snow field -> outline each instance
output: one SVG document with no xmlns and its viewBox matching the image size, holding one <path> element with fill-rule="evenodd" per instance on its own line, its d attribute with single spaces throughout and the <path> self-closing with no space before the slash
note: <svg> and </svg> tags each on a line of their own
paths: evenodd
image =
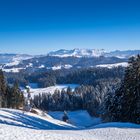
<svg viewBox="0 0 140 140">
<path fill-rule="evenodd" d="M 68 114 L 71 119 L 76 121 L 77 126 L 76 126 L 63 122 L 60 120 L 53 118 L 53 116 L 59 117 L 62 113 L 63 112 L 51 112 L 48 114 L 44 113 L 40 110 L 36 110 L 38 114 L 29 113 L 25 112 L 24 114 L 21 110 L 5 109 L 0 109 L 0 140 L 30 140 L 28 139 L 35 140 L 140 140 L 140 125 L 138 125 L 130 123 L 109 123 L 97 124 L 99 125 L 92 124 L 92 127 L 89 127 L 85 129 L 79 129 L 78 126 L 81 128 L 81 125 L 87 122 L 88 124 L 90 121 L 93 123 L 85 111 L 69 112 L 68 113 Z M 82 123 L 79 124 L 78 120 L 81 120 Z M 77 113 L 77 119 L 76 117 L 75 119 L 76 115 Z M 84 118 L 85 115 L 85 120 Z"/>
</svg>

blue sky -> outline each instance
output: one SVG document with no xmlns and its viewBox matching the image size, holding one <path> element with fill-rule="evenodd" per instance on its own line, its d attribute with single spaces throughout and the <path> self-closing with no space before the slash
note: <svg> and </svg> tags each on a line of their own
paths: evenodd
<svg viewBox="0 0 140 140">
<path fill-rule="evenodd" d="M 48 51 L 61 49 L 86 48 L 97 49 L 114 50 L 118 49 L 122 50 L 131 49 L 140 49 L 140 2 L 137 0 L 11 0 L 4 0 L 0 2 L 0 52 L 15 53 L 42 54 L 48 53 Z"/>
</svg>

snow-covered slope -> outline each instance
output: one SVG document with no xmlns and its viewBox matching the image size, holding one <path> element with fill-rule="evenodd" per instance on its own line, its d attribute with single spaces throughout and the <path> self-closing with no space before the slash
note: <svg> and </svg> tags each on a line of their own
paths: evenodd
<svg viewBox="0 0 140 140">
<path fill-rule="evenodd" d="M 39 114 L 34 114 L 29 112 L 25 112 L 25 114 L 23 111 L 10 109 L 0 109 L 0 123 L 10 125 L 16 126 L 29 128 L 36 129 L 59 129 L 57 130 L 62 129 L 76 129 L 76 127 L 70 124 L 68 124 L 62 121 L 58 120 L 57 120 L 53 118 L 49 115 L 45 113 L 44 113 L 41 111 L 36 109 L 36 112 Z"/>
<path fill-rule="evenodd" d="M 84 110 L 74 111 L 73 112 L 69 111 L 68 114 L 69 119 L 69 123 L 66 123 L 62 121 L 62 118 L 64 113 L 62 112 L 48 112 L 48 114 L 40 110 L 36 109 L 34 109 L 36 112 L 36 114 L 29 112 L 24 112 L 20 110 L 10 109 L 6 109 L 0 109 L 0 123 L 4 123 L 4 124 L 17 126 L 21 127 L 25 127 L 35 129 L 55 129 L 59 130 L 60 129 L 64 130 L 68 129 L 72 129 L 72 130 L 84 128 L 95 125 L 100 123 L 100 119 L 96 118 L 92 118 L 88 113 L 88 112 Z M 85 120 L 83 123 L 83 119 Z"/>
<path fill-rule="evenodd" d="M 63 69 L 69 69 L 73 67 L 72 65 L 66 64 L 64 65 L 60 65 L 54 66 L 48 69 L 56 70 Z"/>
<path fill-rule="evenodd" d="M 75 126 L 79 128 L 84 128 L 91 127 L 91 126 L 99 124 L 101 121 L 101 119 L 99 118 L 92 117 L 87 113 L 88 112 L 84 110 L 81 110 L 77 111 L 68 111 L 67 114 L 69 118 L 69 122 Z M 54 112 L 48 112 L 48 114 L 52 116 L 54 118 L 60 120 L 62 119 L 64 113 L 60 111 L 56 111 Z"/>
<path fill-rule="evenodd" d="M 96 67 L 103 67 L 110 68 L 110 69 L 114 67 L 119 67 L 119 66 L 123 67 L 127 67 L 128 65 L 128 63 L 127 62 L 124 62 L 120 63 L 110 64 L 106 64 L 96 65 Z"/>
<path fill-rule="evenodd" d="M 18 54 L 14 56 L 11 60 L 12 61 L 8 63 L 4 66 L 16 66 L 17 65 L 23 60 L 31 59 L 33 56 L 27 55 L 18 55 Z"/>
<path fill-rule="evenodd" d="M 16 73 L 20 72 L 20 70 L 26 69 L 24 68 L 2 68 L 3 71 L 9 73 L 9 72 Z"/>
<path fill-rule="evenodd" d="M 0 54 L 0 64 L 5 64 L 5 66 L 15 66 L 19 64 L 22 60 L 26 60 L 31 58 L 34 56 L 23 54 Z"/>
<path fill-rule="evenodd" d="M 76 126 L 60 121 L 62 120 L 55 119 L 49 115 L 38 110 L 35 110 L 39 113 L 37 114 L 29 113 L 25 112 L 23 115 L 23 112 L 19 110 L 7 109 L 0 109 L 0 140 L 30 140 L 28 139 L 35 140 L 87 140 L 139 140 L 140 138 L 140 125 L 133 124 L 129 123 L 107 123 L 101 124 L 94 126 L 95 124 L 91 127 L 87 129 L 83 129 L 79 130 L 78 126 Z M 84 123 L 92 121 L 91 119 L 87 117 L 87 113 L 83 111 L 79 111 L 84 115 L 81 117 L 78 112 L 74 112 L 75 116 L 70 113 L 70 118 L 75 119 L 77 113 L 77 115 L 76 122 L 80 120 Z M 54 116 L 59 116 L 59 113 L 55 112 L 54 115 L 52 111 L 51 115 Z M 85 115 L 85 120 L 84 118 Z"/>
<path fill-rule="evenodd" d="M 127 50 L 123 51 L 118 50 L 114 51 L 105 53 L 105 56 L 108 57 L 113 57 L 124 58 L 128 58 L 134 56 L 138 54 L 140 54 L 140 50 Z"/>
<path fill-rule="evenodd" d="M 30 89 L 31 97 L 34 98 L 34 96 L 41 94 L 45 94 L 43 93 L 48 94 L 53 94 L 55 91 L 56 90 L 62 91 L 60 90 L 64 89 L 65 90 L 69 87 L 73 90 L 80 85 L 76 84 L 61 84 L 63 85 L 58 85 L 52 86 L 45 88 L 34 88 L 30 87 Z M 25 88 L 23 91 L 25 96 L 27 95 L 26 92 Z"/>
<path fill-rule="evenodd" d="M 17 73 L 21 70 L 26 68 L 18 67 L 17 67 L 23 60 L 27 60 L 33 58 L 33 56 L 24 54 L 0 54 L 0 61 L 1 67 L 0 68 L 5 72 L 10 72 Z"/>
</svg>

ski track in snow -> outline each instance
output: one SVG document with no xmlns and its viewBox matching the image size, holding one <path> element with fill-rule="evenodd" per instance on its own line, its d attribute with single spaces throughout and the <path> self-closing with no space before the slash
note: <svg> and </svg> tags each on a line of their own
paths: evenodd
<svg viewBox="0 0 140 140">
<path fill-rule="evenodd" d="M 0 109 L 0 140 L 140 140 L 140 125 L 138 125 L 130 123 L 105 123 L 96 125 L 91 127 L 87 129 L 79 129 L 78 122 L 76 126 L 66 123 L 52 117 L 53 116 L 59 117 L 62 113 L 60 112 L 51 112 L 48 114 L 44 113 L 39 110 L 35 110 L 39 113 L 38 114 L 28 113 L 23 113 L 23 112 L 19 110 L 7 109 Z M 86 111 L 77 111 L 73 112 L 69 112 L 70 116 L 69 115 L 70 118 L 75 117 L 76 113 L 77 114 L 79 119 L 83 119 L 82 115 L 85 115 L 86 119 L 82 121 L 84 122 L 82 123 L 86 123 L 89 116 L 88 116 Z M 83 124 L 80 124 L 80 128 L 81 126 Z"/>
</svg>

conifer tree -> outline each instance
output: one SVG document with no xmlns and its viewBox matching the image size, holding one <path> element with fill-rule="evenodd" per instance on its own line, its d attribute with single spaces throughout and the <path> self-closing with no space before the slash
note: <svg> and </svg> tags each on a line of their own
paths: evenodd
<svg viewBox="0 0 140 140">
<path fill-rule="evenodd" d="M 7 100 L 6 95 L 6 84 L 3 72 L 2 71 L 1 69 L 0 71 L 0 106 L 2 107 L 6 107 L 7 102 L 6 98 Z"/>
<path fill-rule="evenodd" d="M 116 91 L 115 95 L 111 100 L 110 102 L 106 102 L 106 106 L 107 110 L 105 114 L 105 116 L 112 116 L 108 119 L 110 119 L 110 121 L 119 121 L 128 122 L 139 123 L 140 125 L 140 55 L 136 56 L 138 57 L 134 57 L 130 58 L 129 62 L 129 66 L 126 69 L 124 79 L 122 82 L 121 87 L 117 90 Z"/>
<path fill-rule="evenodd" d="M 20 90 L 17 82 L 15 82 L 13 87 L 12 90 L 12 97 L 11 98 L 12 102 L 12 106 L 11 104 L 12 108 L 17 108 L 17 109 L 21 106 L 23 106 L 23 103 L 24 99 L 23 94 Z"/>
</svg>

